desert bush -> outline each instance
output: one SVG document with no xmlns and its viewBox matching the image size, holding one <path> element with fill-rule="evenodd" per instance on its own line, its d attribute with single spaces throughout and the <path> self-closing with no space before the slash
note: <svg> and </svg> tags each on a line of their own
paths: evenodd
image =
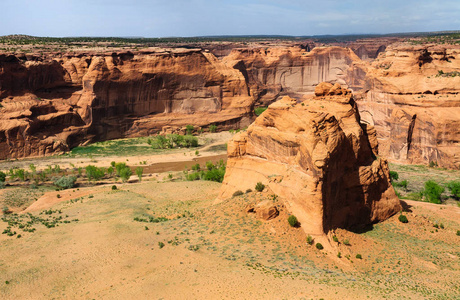
<svg viewBox="0 0 460 300">
<path fill-rule="evenodd" d="M 460 236 L 460 230 L 457 230 L 457 231 L 456 235 L 459 236 Z"/>
<path fill-rule="evenodd" d="M 0 181 L 0 189 L 4 189 L 5 187 L 5 182 L 4 181 Z"/>
<path fill-rule="evenodd" d="M 187 135 L 191 135 L 193 133 L 194 127 L 193 125 L 186 125 L 186 129 Z"/>
<path fill-rule="evenodd" d="M 54 185 L 60 188 L 65 189 L 73 188 L 77 179 L 75 176 L 61 176 L 63 177 L 55 178 L 53 181 Z"/>
<path fill-rule="evenodd" d="M 160 249 L 164 247 L 166 245 L 162 242 L 158 242 L 158 244 Z"/>
<path fill-rule="evenodd" d="M 7 176 L 4 172 L 0 171 L 0 182 L 4 182 L 6 180 L 6 176 Z"/>
<path fill-rule="evenodd" d="M 116 185 L 112 185 L 111 189 L 113 190 L 117 190 L 117 186 Z"/>
<path fill-rule="evenodd" d="M 137 167 L 135 171 L 135 172 L 139 179 L 139 181 L 142 181 L 143 168 L 139 167 Z"/>
<path fill-rule="evenodd" d="M 319 251 L 320 250 L 324 249 L 323 245 L 320 243 L 316 243 L 316 247 Z"/>
<path fill-rule="evenodd" d="M 9 207 L 5 206 L 2 208 L 2 213 L 5 215 L 11 213 L 11 210 L 10 212 Z"/>
<path fill-rule="evenodd" d="M 154 149 L 168 149 L 180 147 L 184 147 L 188 148 L 193 147 L 198 147 L 198 139 L 191 135 L 186 135 L 184 136 L 176 134 L 170 134 L 165 137 L 161 135 L 156 136 L 154 139 L 149 139 L 148 142 Z"/>
<path fill-rule="evenodd" d="M 306 242 L 310 245 L 312 245 L 314 241 L 313 237 L 310 235 L 308 235 L 306 239 Z"/>
<path fill-rule="evenodd" d="M 191 169 L 194 171 L 200 171 L 201 168 L 199 163 L 196 164 L 191 167 Z"/>
<path fill-rule="evenodd" d="M 221 183 L 222 182 L 225 175 L 225 168 L 226 167 L 222 168 L 213 169 L 209 171 L 205 172 L 204 176 L 203 177 L 204 180 L 219 182 Z"/>
<path fill-rule="evenodd" d="M 400 182 L 392 182 L 392 185 L 396 187 L 399 187 L 404 188 L 405 191 L 407 191 L 408 181 L 406 180 L 404 180 Z"/>
<path fill-rule="evenodd" d="M 362 259 L 362 255 L 361 254 L 357 254 L 356 257 L 358 259 Z"/>
<path fill-rule="evenodd" d="M 210 161 L 206 162 L 206 168 L 207 170 L 211 170 L 215 168 L 214 164 Z"/>
<path fill-rule="evenodd" d="M 288 218 L 288 222 L 291 227 L 297 227 L 299 223 L 297 219 L 294 215 L 290 215 Z"/>
<path fill-rule="evenodd" d="M 447 185 L 447 187 L 451 193 L 454 198 L 459 199 L 460 199 L 460 181 L 450 181 Z M 1 177 L 0 180 L 1 182 Z"/>
<path fill-rule="evenodd" d="M 186 175 L 186 180 L 190 181 L 199 180 L 201 179 L 200 173 L 198 172 L 196 173 L 190 173 Z"/>
<path fill-rule="evenodd" d="M 396 182 L 399 178 L 399 174 L 395 171 L 390 171 L 389 173 L 390 177 L 391 182 L 392 181 L 396 180 Z"/>
<path fill-rule="evenodd" d="M 247 188 L 246 193 L 251 193 L 252 191 L 252 189 L 248 189 Z"/>
<path fill-rule="evenodd" d="M 132 174 L 132 172 L 130 168 L 126 166 L 127 167 L 122 168 L 120 171 L 119 175 L 123 182 L 125 182 L 129 179 Z"/>
<path fill-rule="evenodd" d="M 444 191 L 444 187 L 440 186 L 440 185 L 433 181 L 429 180 L 430 181 L 425 182 L 425 187 L 423 193 L 424 195 L 426 200 L 432 203 L 440 204 L 441 202 L 441 196 Z"/>
<path fill-rule="evenodd" d="M 217 131 L 217 125 L 212 124 L 209 126 L 209 130 L 212 134 L 213 133 Z"/>
<path fill-rule="evenodd" d="M 349 240 L 348 239 L 344 239 L 343 242 L 343 244 L 349 246 L 350 244 Z"/>
<path fill-rule="evenodd" d="M 96 180 L 96 181 L 101 179 L 104 175 L 104 170 L 95 166 L 91 165 L 87 165 L 85 169 L 86 171 L 86 175 L 88 179 L 88 181 Z"/>
<path fill-rule="evenodd" d="M 398 220 L 402 223 L 408 223 L 408 219 L 405 215 L 401 214 L 398 218 Z"/>
<path fill-rule="evenodd" d="M 258 107 L 254 109 L 254 113 L 256 116 L 260 116 L 267 108 L 268 107 Z"/>
<path fill-rule="evenodd" d="M 114 167 L 111 166 L 107 168 L 107 173 L 111 178 L 113 175 L 114 171 Z"/>
<path fill-rule="evenodd" d="M 264 190 L 265 186 L 262 182 L 257 182 L 256 187 L 255 185 L 255 190 L 259 192 L 262 192 Z"/>
<path fill-rule="evenodd" d="M 233 197 L 239 196 L 245 194 L 240 190 L 238 190 L 233 193 Z"/>
<path fill-rule="evenodd" d="M 337 237 L 337 236 L 334 235 L 332 238 L 333 238 L 333 241 L 338 243 L 339 241 Z"/>
</svg>

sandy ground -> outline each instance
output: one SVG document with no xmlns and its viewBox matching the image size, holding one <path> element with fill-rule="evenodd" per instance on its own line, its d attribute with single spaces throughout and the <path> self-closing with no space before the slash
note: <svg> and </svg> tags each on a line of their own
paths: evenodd
<svg viewBox="0 0 460 300">
<path fill-rule="evenodd" d="M 80 220 L 52 228 L 36 225 L 37 231 L 33 233 L 22 233 L 22 238 L 0 236 L 0 298 L 5 299 L 275 299 L 381 299 L 387 298 L 426 299 L 454 299 L 459 292 L 458 281 L 460 277 L 460 238 L 455 233 L 460 227 L 459 218 L 460 208 L 408 201 L 408 224 L 399 223 L 396 216 L 361 234 L 338 229 L 336 233 L 340 241 L 349 239 L 351 246 L 340 244 L 332 251 L 320 251 L 305 243 L 305 236 L 301 229 L 288 227 L 286 214 L 281 201 L 275 201 L 281 212 L 278 218 L 268 221 L 260 221 L 244 210 L 245 206 L 271 197 L 269 192 L 247 194 L 213 205 L 220 184 L 206 181 L 184 182 L 145 181 L 141 183 L 119 184 L 116 191 L 108 185 L 60 191 L 61 198 L 56 198 L 57 192 L 48 192 L 26 210 L 36 215 L 45 209 L 59 210 L 71 220 Z M 135 222 L 134 217 L 148 218 L 148 216 L 166 216 L 170 221 L 158 223 Z M 436 232 L 433 226 L 434 222 L 443 222 L 445 229 Z M 8 225 L 1 221 L 0 231 Z M 364 259 L 355 259 L 357 253 L 361 254 Z M 341 251 L 340 260 L 334 251 Z"/>
</svg>

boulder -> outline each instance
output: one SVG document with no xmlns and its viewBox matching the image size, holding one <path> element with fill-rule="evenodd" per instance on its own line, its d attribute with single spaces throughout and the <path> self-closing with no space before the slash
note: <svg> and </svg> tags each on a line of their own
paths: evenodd
<svg viewBox="0 0 460 300">
<path fill-rule="evenodd" d="M 268 199 L 257 204 L 254 208 L 254 210 L 258 219 L 266 220 L 270 220 L 276 218 L 279 214 L 277 207 L 270 201 Z"/>
</svg>

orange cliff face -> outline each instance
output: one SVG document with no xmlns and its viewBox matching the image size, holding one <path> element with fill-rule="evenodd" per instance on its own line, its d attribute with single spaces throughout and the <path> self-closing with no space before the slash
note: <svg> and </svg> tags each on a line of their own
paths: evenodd
<svg viewBox="0 0 460 300">
<path fill-rule="evenodd" d="M 68 150 L 84 142 L 138 135 L 145 135 L 160 131 L 163 126 L 184 126 L 188 124 L 202 126 L 214 123 L 224 126 L 245 126 L 249 124 L 253 100 L 249 95 L 245 79 L 239 71 L 228 67 L 206 51 L 196 50 L 158 50 L 133 54 L 129 52 L 108 54 L 97 53 L 93 54 L 66 55 L 59 57 L 40 58 L 31 56 L 20 59 L 11 55 L 0 56 L 0 145 L 0 159 L 31 156 L 41 156 Z"/>
<path fill-rule="evenodd" d="M 289 212 L 297 217 L 306 233 L 316 236 L 320 236 L 335 228 L 349 228 L 382 221 L 401 210 L 401 206 L 390 182 L 388 165 L 385 159 L 374 157 L 366 131 L 362 128 L 358 111 L 351 92 L 337 84 L 321 83 L 316 90 L 316 96 L 307 99 L 301 103 L 288 97 L 272 104 L 268 108 L 246 131 L 235 136 L 228 144 L 228 155 L 227 170 L 219 195 L 220 199 L 230 198 L 235 191 L 253 188 L 257 182 L 262 182 L 284 202 Z"/>
<path fill-rule="evenodd" d="M 266 48 L 259 47 L 255 48 L 233 49 L 229 56 L 223 58 L 223 62 L 241 71 L 247 79 L 251 92 L 257 102 L 269 104 L 281 96 L 288 95 L 292 97 L 299 98 L 306 94 L 312 94 L 317 84 L 324 81 L 336 83 L 355 89 L 360 89 L 364 84 L 363 80 L 365 76 L 365 65 L 351 49 L 336 47 L 317 47 L 309 52 L 299 47 L 278 47 Z"/>
<path fill-rule="evenodd" d="M 366 93 L 356 98 L 363 122 L 375 127 L 379 144 L 379 154 L 391 160 L 404 163 L 421 164 L 427 164 L 433 162 L 443 167 L 460 169 L 460 46 L 414 46 L 400 45 L 390 47 L 373 62 L 367 73 L 365 88 Z"/>
</svg>

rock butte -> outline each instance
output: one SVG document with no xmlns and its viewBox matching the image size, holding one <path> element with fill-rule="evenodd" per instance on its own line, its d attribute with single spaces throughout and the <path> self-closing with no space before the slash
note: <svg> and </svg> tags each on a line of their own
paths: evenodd
<svg viewBox="0 0 460 300">
<path fill-rule="evenodd" d="M 317 47 L 313 44 L 290 46 L 286 43 L 281 46 L 275 44 L 251 46 L 244 48 L 228 44 L 221 49 L 217 45 L 209 50 L 152 48 L 131 52 L 85 52 L 69 54 L 51 53 L 44 56 L 24 55 L 0 55 L 0 159 L 55 154 L 85 143 L 124 137 L 143 136 L 167 130 L 172 131 L 190 124 L 198 126 L 218 125 L 220 129 L 240 128 L 249 125 L 254 117 L 252 112 L 255 105 L 267 105 L 287 95 L 297 99 L 313 93 L 315 86 L 321 82 L 339 83 L 343 87 L 352 89 L 366 130 L 379 144 L 372 140 L 373 150 L 392 161 L 404 163 L 428 164 L 433 161 L 442 167 L 460 168 L 460 76 L 437 76 L 439 71 L 446 73 L 460 71 L 460 47 L 455 45 L 431 46 L 412 46 L 392 40 L 364 40 L 350 44 L 351 49 L 339 47 Z"/>
<path fill-rule="evenodd" d="M 360 117 L 351 91 L 343 88 L 338 84 L 321 83 L 315 90 L 316 96 L 299 103 L 288 96 L 273 104 L 249 126 L 248 131 L 237 134 L 228 144 L 228 155 L 227 170 L 220 192 L 219 199 L 229 198 L 237 190 L 253 189 L 257 182 L 262 182 L 275 194 L 283 200 L 288 211 L 297 217 L 305 233 L 317 236 L 321 236 L 336 228 L 351 228 L 385 220 L 402 209 L 389 179 L 389 171 L 387 161 L 374 155 L 366 132 L 360 125 Z"/>
</svg>

